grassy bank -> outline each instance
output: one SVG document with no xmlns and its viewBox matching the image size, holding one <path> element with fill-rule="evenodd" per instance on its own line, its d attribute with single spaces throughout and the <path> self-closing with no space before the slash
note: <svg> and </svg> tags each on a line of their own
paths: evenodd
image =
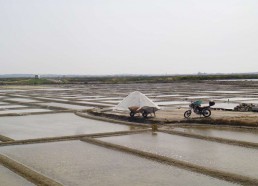
<svg viewBox="0 0 258 186">
<path fill-rule="evenodd" d="M 234 75 L 230 74 L 231 75 L 185 75 L 165 76 L 112 76 L 92 77 L 80 77 L 66 78 L 67 81 L 71 83 L 105 83 L 110 84 L 129 83 L 168 83 L 180 81 L 192 81 L 213 80 L 219 80 L 224 79 L 228 80 L 233 79 L 258 79 L 258 74 L 239 74 Z"/>
<path fill-rule="evenodd" d="M 36 85 L 53 84 L 62 84 L 63 82 L 59 80 L 44 79 L 24 78 L 10 78 L 6 79 L 0 79 L 0 85 Z"/>
</svg>

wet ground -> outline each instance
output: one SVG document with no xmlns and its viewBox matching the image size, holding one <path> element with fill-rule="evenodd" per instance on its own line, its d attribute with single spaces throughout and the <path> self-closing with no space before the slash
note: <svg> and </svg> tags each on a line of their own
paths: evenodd
<svg viewBox="0 0 258 186">
<path fill-rule="evenodd" d="M 57 87 L 47 86 L 0 86 L 0 175 L 1 185 L 40 185 L 42 180 L 51 180 L 60 185 L 203 185 L 258 185 L 258 133 L 256 128 L 227 126 L 223 127 L 223 122 L 220 126 L 178 123 L 174 121 L 184 121 L 183 114 L 190 102 L 200 98 L 205 105 L 210 100 L 216 100 L 216 109 L 232 109 L 240 103 L 244 102 L 257 104 L 258 98 L 258 82 L 227 82 L 223 83 L 206 81 L 201 83 L 147 84 L 113 85 L 65 85 Z M 163 110 L 157 112 L 153 121 L 161 119 L 168 121 L 173 119 L 173 123 L 158 126 L 159 131 L 151 132 L 151 124 L 140 124 L 116 120 L 108 120 L 104 118 L 87 115 L 87 109 L 101 110 L 105 113 L 122 115 L 128 118 L 128 112 L 120 112 L 114 111 L 110 108 L 117 104 L 131 92 L 137 90 L 143 92 L 160 105 Z M 212 110 L 211 119 L 229 118 L 233 122 L 244 118 L 248 121 L 257 122 L 258 113 L 245 113 L 217 110 Z M 19 168 L 19 163 L 45 177 L 31 180 L 31 173 L 24 168 Z M 90 135 L 91 142 L 83 139 L 83 135 Z M 200 121 L 198 115 L 192 115 L 193 119 L 198 118 L 197 122 Z M 146 132 L 141 130 L 150 129 Z M 5 156 L 10 159 L 1 158 Z"/>
</svg>

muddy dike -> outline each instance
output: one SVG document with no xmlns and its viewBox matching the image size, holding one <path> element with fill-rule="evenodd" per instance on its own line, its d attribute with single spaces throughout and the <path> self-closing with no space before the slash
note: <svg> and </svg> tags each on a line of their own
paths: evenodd
<svg viewBox="0 0 258 186">
<path fill-rule="evenodd" d="M 193 119 L 181 120 L 180 123 L 184 123 L 195 124 L 195 123 L 202 124 L 216 125 L 220 125 L 237 126 L 242 126 L 249 127 L 258 128 L 258 122 L 249 122 L 240 120 L 220 119 L 204 118 L 195 118 Z"/>
<path fill-rule="evenodd" d="M 151 118 L 136 117 L 132 117 L 123 115 L 119 115 L 114 113 L 114 114 L 103 112 L 98 111 L 100 110 L 87 110 L 87 114 L 95 116 L 104 118 L 117 120 L 129 122 L 133 123 L 146 124 L 155 124 L 159 123 L 160 124 L 164 124 L 164 122 L 162 121 L 158 121 L 154 120 Z"/>
<path fill-rule="evenodd" d="M 101 110 L 94 109 L 88 110 L 87 109 L 87 114 L 94 116 L 121 121 L 132 122 L 130 123 L 149 124 L 161 124 L 159 125 L 166 124 L 174 124 L 178 123 L 191 124 L 203 124 L 212 125 L 225 126 L 223 125 L 232 126 L 258 128 L 258 123 L 256 120 L 250 121 L 244 121 L 241 119 L 236 118 L 232 119 L 227 119 L 223 118 L 223 119 L 209 117 L 209 118 L 200 117 L 192 118 L 184 119 L 186 118 L 179 118 L 175 117 L 175 119 L 168 119 L 160 117 L 152 117 L 144 118 L 140 116 L 138 117 L 132 117 L 122 114 L 106 112 L 101 112 Z"/>
<path fill-rule="evenodd" d="M 6 136 L 0 135 L 0 141 L 3 142 L 7 142 L 14 141 L 14 139 L 12 139 Z"/>
</svg>

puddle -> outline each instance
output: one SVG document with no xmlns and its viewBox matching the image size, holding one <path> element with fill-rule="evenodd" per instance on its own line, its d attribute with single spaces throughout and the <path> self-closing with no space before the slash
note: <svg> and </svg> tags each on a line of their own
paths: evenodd
<svg viewBox="0 0 258 186">
<path fill-rule="evenodd" d="M 54 114 L 34 115 L 15 117 L 1 117 L 0 128 L 0 134 L 17 140 L 22 139 L 28 139 L 48 137 L 52 137 L 83 134 L 99 133 L 121 131 L 126 131 L 134 129 L 135 127 L 128 126 L 124 125 L 114 124 L 106 122 L 93 120 L 77 116 L 71 113 Z"/>
<path fill-rule="evenodd" d="M 30 113 L 45 112 L 52 112 L 51 110 L 43 109 L 23 109 L 19 110 L 4 110 L 0 111 L 0 115 L 3 114 L 17 114 L 15 113 L 19 114 L 26 113 Z"/>
<path fill-rule="evenodd" d="M 59 103 L 52 102 L 48 103 L 41 103 L 38 105 L 51 106 L 58 107 L 67 109 L 82 110 L 94 108 L 92 107 L 83 106 L 77 105 L 67 104 Z"/>
<path fill-rule="evenodd" d="M 222 138 L 248 142 L 258 143 L 258 134 L 256 133 L 252 133 L 244 131 L 237 131 L 223 130 L 217 129 L 199 128 L 173 128 L 173 130 L 177 131 L 184 132 L 192 134 L 196 134 L 206 136 L 213 137 L 217 137 Z"/>
<path fill-rule="evenodd" d="M 6 168 L 1 165 L 0 166 L 0 183 L 1 181 L 0 185 L 3 186 L 34 186 L 34 184 L 33 184 L 22 177 L 18 175 Z"/>
<path fill-rule="evenodd" d="M 187 185 L 200 186 L 235 185 L 232 183 L 228 182 L 185 170 L 170 166 L 132 155 L 79 141 L 71 141 L 69 142 L 59 142 L 44 144 L 36 144 L 15 146 L 3 147 L 0 148 L 0 152 L 5 155 L 65 185 L 88 185 L 109 186 L 118 185 L 129 186 L 133 185 L 144 186 L 171 185 L 182 186 Z"/>
<path fill-rule="evenodd" d="M 102 138 L 101 140 L 137 149 L 177 159 L 194 164 L 203 166 L 218 170 L 229 172 L 250 177 L 257 178 L 258 172 L 258 150 L 224 144 L 191 138 L 173 135 L 162 133 L 156 133 L 156 135 L 152 135 L 151 133 L 145 133 L 141 134 L 129 135 L 124 136 L 110 137 Z"/>
</svg>

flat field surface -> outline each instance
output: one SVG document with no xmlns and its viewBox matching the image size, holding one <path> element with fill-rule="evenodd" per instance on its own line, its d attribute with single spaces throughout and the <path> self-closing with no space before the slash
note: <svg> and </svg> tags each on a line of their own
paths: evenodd
<svg viewBox="0 0 258 186">
<path fill-rule="evenodd" d="M 60 142 L 44 144 L 38 144 L 7 147 L 0 148 L 0 153 L 8 156 L 28 166 L 37 171 L 42 173 L 55 180 L 65 185 L 96 185 L 100 186 L 127 185 L 151 185 L 155 186 L 160 185 L 192 185 L 196 186 L 217 185 L 234 185 L 234 184 L 206 176 L 163 164 L 124 153 L 100 147 L 79 141 L 72 142 Z"/>
<path fill-rule="evenodd" d="M 152 133 L 135 134 L 131 135 L 101 138 L 101 140 L 129 147 L 135 149 L 141 150 L 181 160 L 187 162 L 218 170 L 230 172 L 255 178 L 258 174 L 258 155 L 258 150 L 239 147 L 225 144 L 221 144 L 214 142 L 173 135 L 158 132 L 154 134 Z"/>
<path fill-rule="evenodd" d="M 258 134 L 257 132 L 247 131 L 240 131 L 242 130 L 237 131 L 233 131 L 220 129 L 208 128 L 190 128 L 186 127 L 188 128 L 174 128 L 171 130 L 183 132 L 191 134 L 196 134 L 209 137 L 215 137 L 227 139 L 243 141 L 248 142 L 258 143 Z"/>
<path fill-rule="evenodd" d="M 102 121 L 97 121 L 80 117 L 72 113 L 59 113 L 57 114 L 31 115 L 26 116 L 12 117 L 4 117 L 0 118 L 1 121 L 0 126 L 0 134 L 17 140 L 38 138 L 49 137 L 67 136 L 72 135 L 85 134 L 100 133 L 107 132 L 124 131 L 131 130 L 130 126 L 115 124 Z"/>
<path fill-rule="evenodd" d="M 205 81 L 191 82 L 183 81 L 172 83 L 106 84 L 90 84 L 34 86 L 0 86 L 0 153 L 48 178 L 66 185 L 149 185 L 234 185 L 240 184 L 238 177 L 242 176 L 245 181 L 253 181 L 254 185 L 258 185 L 258 155 L 258 128 L 258 112 L 237 112 L 232 109 L 241 103 L 248 103 L 257 104 L 258 96 L 258 81 L 249 81 L 245 82 L 231 81 L 222 82 L 214 81 Z M 160 105 L 162 109 L 156 112 L 156 117 L 150 116 L 146 119 L 141 116 L 129 117 L 129 111 L 121 111 L 113 110 L 114 106 L 131 92 L 138 90 Z M 195 168 L 199 166 L 215 171 L 222 171 L 228 175 L 233 174 L 237 175 L 231 178 L 232 182 L 225 181 L 223 177 L 211 176 L 206 172 L 198 171 L 186 167 L 172 166 L 153 159 L 144 158 L 137 155 L 135 150 L 171 158 L 187 163 L 192 164 Z M 5 167 L 3 161 L 0 165 L 0 185 L 38 185 L 27 181 L 28 175 L 19 176 L 19 171 L 12 171 Z M 206 106 L 210 100 L 215 100 L 215 105 L 210 118 L 204 118 L 193 113 L 189 119 L 185 119 L 183 115 L 190 103 L 200 99 Z M 130 148 L 135 151 L 131 153 L 115 150 L 109 146 L 104 147 L 97 143 L 91 144 L 81 141 L 80 137 L 70 139 L 76 135 L 102 133 L 97 139 L 101 141 Z M 158 129 L 180 132 L 188 136 L 186 137 L 158 132 L 146 132 L 138 131 L 144 125 L 151 128 L 149 123 L 166 124 L 158 125 Z M 214 137 L 235 142 L 235 144 L 226 144 L 219 141 L 213 143 L 207 139 Z M 86 109 L 93 109 L 97 116 L 91 115 L 90 119 Z M 252 143 L 253 147 L 239 146 L 240 142 Z M 202 139 L 195 139 L 194 134 L 206 137 Z M 117 123 L 110 122 L 107 118 L 115 119 Z M 51 137 L 62 137 L 61 141 Z M 105 134 L 110 132 L 116 132 L 116 134 Z M 141 125 L 136 125 L 139 120 Z M 78 117 L 82 114 L 86 117 Z"/>
</svg>

